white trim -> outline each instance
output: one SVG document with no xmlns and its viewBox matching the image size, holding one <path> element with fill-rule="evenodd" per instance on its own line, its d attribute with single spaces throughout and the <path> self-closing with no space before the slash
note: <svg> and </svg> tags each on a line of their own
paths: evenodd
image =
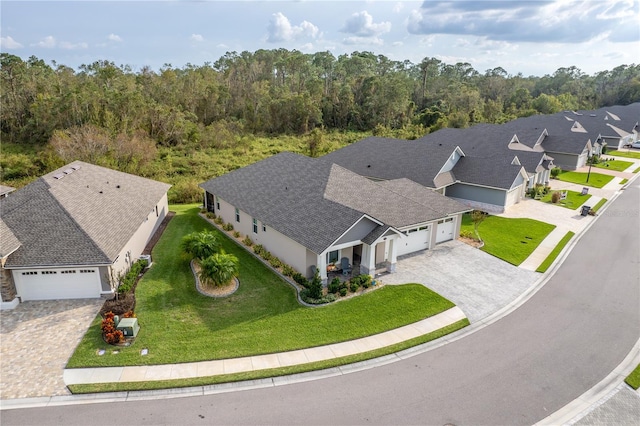
<svg viewBox="0 0 640 426">
<path fill-rule="evenodd" d="M 112 266 L 112 263 L 102 263 L 98 264 L 83 264 L 61 265 L 44 265 L 22 266 L 15 266 L 17 267 L 9 266 L 10 267 L 5 266 L 4 269 L 11 270 L 39 269 L 43 269 L 62 268 L 66 269 L 73 268 L 90 268 L 103 266 L 108 267 Z"/>
<path fill-rule="evenodd" d="M 436 175 L 436 177 L 442 173 L 452 171 L 455 166 L 457 163 L 457 161 L 453 164 L 451 168 L 447 170 L 443 170 L 453 155 L 457 152 L 459 153 L 460 157 L 465 157 L 465 155 L 461 148 L 458 146 L 456 146 L 449 156 L 448 155 L 447 159 L 439 171 Z"/>
<path fill-rule="evenodd" d="M 364 218 L 366 218 L 370 220 L 379 225 L 384 225 L 383 223 L 366 214 L 363 214 L 358 220 L 354 221 L 354 223 L 344 232 L 337 238 L 327 247 L 323 250 L 321 254 L 325 253 L 328 249 L 334 247 L 334 244 L 338 241 L 344 236 Z M 347 244 L 345 247 L 353 246 L 355 244 L 349 243 L 345 243 Z M 338 246 L 343 246 L 343 244 L 342 244 Z M 361 240 L 357 240 L 360 241 L 361 244 Z"/>
</svg>

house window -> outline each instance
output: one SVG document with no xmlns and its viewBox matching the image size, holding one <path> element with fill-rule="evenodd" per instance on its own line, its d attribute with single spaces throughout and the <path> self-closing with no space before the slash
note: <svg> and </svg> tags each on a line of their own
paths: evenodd
<svg viewBox="0 0 640 426">
<path fill-rule="evenodd" d="M 27 272 L 22 272 L 22 275 L 36 275 L 39 273 L 36 271 L 31 271 Z"/>
<path fill-rule="evenodd" d="M 69 274 L 76 273 L 76 271 L 74 270 L 64 270 L 60 272 L 62 273 L 60 274 Z"/>
<path fill-rule="evenodd" d="M 254 217 L 253 220 L 253 233 L 257 234 L 258 232 L 258 226 L 257 221 Z"/>
<path fill-rule="evenodd" d="M 329 264 L 337 262 L 339 257 L 339 252 L 340 251 L 336 250 L 327 253 L 327 264 Z"/>
<path fill-rule="evenodd" d="M 155 209 L 155 213 L 157 218 L 159 215 L 158 211 L 158 207 L 156 204 Z"/>
<path fill-rule="evenodd" d="M 236 222 L 240 223 L 240 213 L 238 208 L 235 208 L 235 218 Z"/>
<path fill-rule="evenodd" d="M 263 222 L 262 224 L 262 232 L 266 232 L 267 229 L 265 224 Z"/>
<path fill-rule="evenodd" d="M 53 274 L 57 274 L 57 272 L 55 271 L 42 271 L 42 274 L 45 275 Z"/>
<path fill-rule="evenodd" d="M 80 273 L 94 273 L 95 271 L 96 270 L 86 269 L 82 269 L 81 268 Z"/>
<path fill-rule="evenodd" d="M 220 202 L 218 197 L 217 196 L 215 197 L 216 203 L 216 208 L 219 212 L 220 208 Z"/>
</svg>

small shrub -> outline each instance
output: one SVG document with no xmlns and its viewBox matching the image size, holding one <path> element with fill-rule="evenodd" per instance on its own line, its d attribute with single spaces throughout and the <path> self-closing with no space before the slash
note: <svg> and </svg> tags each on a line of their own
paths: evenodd
<svg viewBox="0 0 640 426">
<path fill-rule="evenodd" d="M 200 211 L 201 214 L 205 214 L 208 213 L 206 209 L 204 208 L 203 207 Z"/>
<path fill-rule="evenodd" d="M 345 296 L 347 295 L 348 290 L 345 286 L 344 288 L 340 288 L 339 293 L 340 291 L 340 295 L 344 297 Z"/>
<path fill-rule="evenodd" d="M 551 189 L 550 186 L 545 186 L 543 189 L 543 194 L 546 195 L 550 192 Z"/>
<path fill-rule="evenodd" d="M 561 193 L 557 191 L 554 191 L 551 198 L 552 203 L 556 204 L 560 201 L 561 197 Z"/>
<path fill-rule="evenodd" d="M 361 286 L 365 288 L 365 289 L 370 287 L 371 286 L 372 278 L 370 275 L 366 274 L 361 274 L 360 277 Z"/>
<path fill-rule="evenodd" d="M 552 178 L 557 178 L 561 171 L 561 169 L 557 167 L 555 167 L 551 169 L 550 173 Z"/>
<path fill-rule="evenodd" d="M 534 188 L 529 188 L 527 191 L 527 195 L 532 198 L 535 198 L 536 193 L 536 189 Z"/>
<path fill-rule="evenodd" d="M 295 273 L 296 272 L 290 265 L 286 264 L 284 264 L 282 268 L 282 274 L 288 277 L 292 277 Z"/>
<path fill-rule="evenodd" d="M 216 219 L 216 215 L 212 212 L 206 212 L 205 215 L 208 219 L 212 219 L 214 220 Z"/>
<path fill-rule="evenodd" d="M 333 294 L 338 293 L 340 287 L 341 281 L 338 277 L 335 277 L 328 285 L 328 292 Z"/>
<path fill-rule="evenodd" d="M 359 281 L 354 281 L 356 282 L 351 282 L 349 287 L 351 292 L 355 292 L 359 289 L 360 285 Z"/>
<path fill-rule="evenodd" d="M 132 311 L 130 311 L 132 310 L 128 311 L 123 314 L 123 318 L 136 318 L 136 314 Z"/>
<path fill-rule="evenodd" d="M 322 296 L 322 281 L 318 270 L 316 270 L 313 278 L 309 284 L 308 288 L 309 290 L 309 296 L 314 299 L 320 299 Z"/>
<path fill-rule="evenodd" d="M 253 247 L 253 252 L 259 256 L 263 253 L 264 249 L 264 247 L 260 244 L 258 244 Z"/>
<path fill-rule="evenodd" d="M 253 242 L 249 236 L 247 235 L 242 241 L 245 246 L 251 247 L 253 244 Z"/>
<path fill-rule="evenodd" d="M 102 334 L 105 340 L 109 344 L 115 344 L 123 342 L 125 341 L 122 331 L 116 329 L 115 320 L 115 316 L 112 311 L 105 314 L 103 321 L 102 319 L 101 328 Z"/>
<path fill-rule="evenodd" d="M 269 260 L 269 262 L 272 267 L 277 269 L 278 268 L 282 267 L 283 263 L 280 260 L 280 259 L 274 256 L 272 256 Z"/>
<path fill-rule="evenodd" d="M 223 230 L 228 231 L 233 231 L 234 229 L 234 228 L 233 224 L 229 223 L 227 223 L 222 226 Z"/>
<path fill-rule="evenodd" d="M 474 235 L 473 231 L 467 230 L 461 230 L 460 233 L 460 237 L 471 239 L 475 239 L 475 235 Z"/>
<path fill-rule="evenodd" d="M 240 238 L 241 234 L 239 231 L 234 231 L 233 233 L 233 237 L 236 238 Z"/>
<path fill-rule="evenodd" d="M 223 225 L 224 221 L 223 221 L 222 217 L 218 216 L 219 217 L 214 218 L 214 222 L 219 225 Z"/>
<path fill-rule="evenodd" d="M 305 288 L 308 288 L 309 284 L 309 281 L 303 275 L 298 272 L 297 272 L 292 275 L 293 280 L 300 285 Z"/>
<path fill-rule="evenodd" d="M 269 261 L 271 260 L 273 256 L 272 255 L 269 251 L 264 250 L 261 255 L 261 256 L 264 260 Z"/>
</svg>

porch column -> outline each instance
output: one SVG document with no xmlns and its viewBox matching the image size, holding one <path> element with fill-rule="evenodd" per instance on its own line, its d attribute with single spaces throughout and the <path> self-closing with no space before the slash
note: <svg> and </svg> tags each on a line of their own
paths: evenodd
<svg viewBox="0 0 640 426">
<path fill-rule="evenodd" d="M 387 271 L 391 273 L 395 272 L 396 270 L 397 256 L 397 246 L 396 239 L 392 238 L 390 238 L 388 242 L 389 244 L 389 256 L 388 254 L 389 263 L 387 267 Z"/>
<path fill-rule="evenodd" d="M 318 255 L 316 264 L 319 272 L 320 277 L 324 286 L 325 284 L 326 286 L 328 277 L 327 276 L 327 272 L 326 253 L 321 253 L 323 254 Z"/>
<path fill-rule="evenodd" d="M 367 274 L 373 277 L 375 276 L 375 247 L 367 244 L 363 243 L 362 254 L 360 269 L 362 274 Z"/>
</svg>

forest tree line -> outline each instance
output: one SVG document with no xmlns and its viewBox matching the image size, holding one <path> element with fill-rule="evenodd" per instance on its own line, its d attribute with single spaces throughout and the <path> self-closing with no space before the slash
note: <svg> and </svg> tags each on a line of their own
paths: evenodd
<svg viewBox="0 0 640 426">
<path fill-rule="evenodd" d="M 197 149 L 213 153 L 239 148 L 246 151 L 255 137 L 301 136 L 310 155 L 321 153 L 322 136 L 337 132 L 360 132 L 415 138 L 443 127 L 466 127 L 480 122 L 499 123 L 534 114 L 547 114 L 565 110 L 592 109 L 615 104 L 629 104 L 640 100 L 640 65 L 624 65 L 589 76 L 576 67 L 560 68 L 551 75 L 535 76 L 512 75 L 499 67 L 480 72 L 467 63 L 447 64 L 435 58 L 426 58 L 417 64 L 407 61 L 397 61 L 369 52 L 357 52 L 336 57 L 329 52 L 306 54 L 295 50 L 275 49 L 241 53 L 229 52 L 214 62 L 177 68 L 167 64 L 156 71 L 148 67 L 135 71 L 128 66 L 101 60 L 75 69 L 54 62 L 50 65 L 35 57 L 25 59 L 5 53 L 0 54 L 0 136 L 4 145 L 11 144 L 10 154 L 32 151 L 25 147 L 37 147 L 41 159 L 20 169 L 19 156 L 2 159 L 3 181 L 29 176 L 75 158 L 155 177 L 159 174 L 144 168 L 175 150 L 182 156 L 192 155 Z"/>
</svg>

